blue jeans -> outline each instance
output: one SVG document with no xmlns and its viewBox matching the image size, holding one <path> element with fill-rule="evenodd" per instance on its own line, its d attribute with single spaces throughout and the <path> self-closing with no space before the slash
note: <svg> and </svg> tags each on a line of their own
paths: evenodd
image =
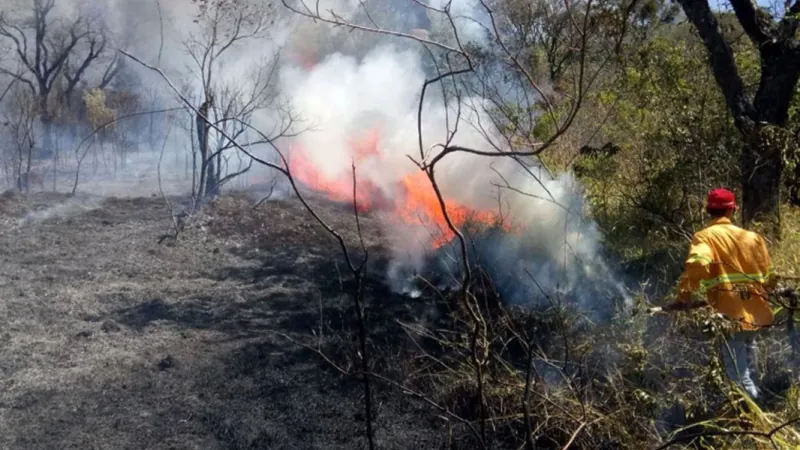
<svg viewBox="0 0 800 450">
<path fill-rule="evenodd" d="M 756 340 L 757 331 L 748 331 L 735 332 L 721 347 L 722 359 L 727 372 L 731 379 L 745 390 L 753 399 L 757 399 L 760 393 L 756 385 L 759 376 L 757 363 L 758 359 Z"/>
</svg>

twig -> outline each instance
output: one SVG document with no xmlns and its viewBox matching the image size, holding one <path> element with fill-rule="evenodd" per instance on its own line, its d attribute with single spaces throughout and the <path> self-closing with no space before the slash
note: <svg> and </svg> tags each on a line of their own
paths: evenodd
<svg viewBox="0 0 800 450">
<path fill-rule="evenodd" d="M 137 112 L 121 116 L 102 124 L 95 128 L 92 132 L 79 142 L 74 151 L 78 164 L 76 171 L 75 179 L 72 190 L 72 195 L 74 195 L 77 189 L 79 182 L 80 170 L 82 162 L 88 153 L 88 148 L 82 155 L 78 154 L 82 146 L 99 132 L 112 125 L 113 125 L 122 120 L 139 116 L 151 114 L 165 113 L 170 112 L 183 110 L 186 108 L 179 108 L 170 108 Z"/>
<path fill-rule="evenodd" d="M 371 376 L 395 387 L 407 394 L 413 396 L 438 410 L 450 418 L 466 426 L 472 431 L 476 438 L 480 439 L 480 435 L 478 431 L 470 421 L 454 413 L 447 408 L 439 404 L 428 396 L 405 385 L 389 378 L 379 374 L 371 373 Z M 351 372 L 332 361 L 331 358 L 322 351 L 307 344 L 302 343 L 282 332 L 273 331 L 273 333 L 283 338 L 296 345 L 307 349 L 313 352 L 323 359 L 328 364 L 343 375 L 349 376 L 359 374 L 361 372 Z"/>
<path fill-rule="evenodd" d="M 356 291 L 353 296 L 357 314 L 359 333 L 359 340 L 365 393 L 365 399 L 367 438 L 370 450 L 374 450 L 374 445 L 371 390 L 369 379 L 369 362 L 366 343 L 367 339 L 366 326 L 363 315 L 363 298 L 364 294 L 363 279 L 363 271 L 368 260 L 368 256 L 361 232 L 359 220 L 357 198 L 355 194 L 357 189 L 355 167 L 353 163 L 353 204 L 364 258 L 356 265 L 341 234 L 325 222 L 307 202 L 296 184 L 284 154 L 274 145 L 274 139 L 267 136 L 251 125 L 237 119 L 232 119 L 253 130 L 261 136 L 264 142 L 271 144 L 283 164 L 282 166 L 258 158 L 246 149 L 217 124 L 210 120 L 187 100 L 161 70 L 145 63 L 127 52 L 120 51 L 126 56 L 143 66 L 159 74 L 187 107 L 191 109 L 210 127 L 214 129 L 237 149 L 258 163 L 276 169 L 287 177 L 295 193 L 305 208 L 324 229 L 337 240 L 342 250 L 349 268 L 356 282 Z"/>
<path fill-rule="evenodd" d="M 773 438 L 774 435 L 783 429 L 796 423 L 800 422 L 800 416 L 789 420 L 767 432 L 744 430 L 714 431 L 704 431 L 684 436 L 680 436 L 669 441 L 654 449 L 655 450 L 663 450 L 679 443 L 688 441 L 703 437 L 722 436 L 752 436 L 765 438 L 769 440 L 772 445 L 778 448 Z"/>
<path fill-rule="evenodd" d="M 586 422 L 581 422 L 581 423 L 573 433 L 568 441 L 562 448 L 562 450 L 568 450 L 577 437 L 587 424 Z"/>
<path fill-rule="evenodd" d="M 163 51 L 164 41 L 164 28 L 162 10 L 161 5 L 159 0 L 155 0 L 156 5 L 159 18 L 160 34 L 159 48 L 157 60 L 157 65 L 160 66 Z"/>
<path fill-rule="evenodd" d="M 368 259 L 368 254 L 362 235 L 358 209 L 356 167 L 354 161 L 352 164 L 352 177 L 353 181 L 352 200 L 353 209 L 359 238 L 364 256 L 360 264 L 354 271 L 351 265 L 352 274 L 356 282 L 356 291 L 353 298 L 357 317 L 359 341 L 364 392 L 365 398 L 366 428 L 369 450 L 375 450 L 373 428 L 372 405 L 372 399 L 370 381 L 369 355 L 367 347 L 367 331 L 364 316 L 363 304 L 364 299 L 363 271 Z"/>
<path fill-rule="evenodd" d="M 277 179 L 273 177 L 272 182 L 271 181 L 269 192 L 253 206 L 253 210 L 257 209 L 258 207 L 272 197 L 275 187 L 277 183 Z"/>
<path fill-rule="evenodd" d="M 178 220 L 172 207 L 171 203 L 165 194 L 162 187 L 161 170 L 161 165 L 167 142 L 172 125 L 170 124 L 164 138 L 157 166 L 157 172 L 158 188 L 161 196 L 170 214 L 174 229 L 174 235 L 167 234 L 162 236 L 158 241 L 160 245 L 165 239 L 170 238 L 177 240 L 178 237 L 181 230 Z"/>
</svg>

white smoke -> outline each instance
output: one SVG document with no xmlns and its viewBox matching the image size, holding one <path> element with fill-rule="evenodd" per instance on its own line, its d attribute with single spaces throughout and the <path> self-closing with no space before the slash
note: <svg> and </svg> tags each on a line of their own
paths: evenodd
<svg viewBox="0 0 800 450">
<path fill-rule="evenodd" d="M 500 232 L 481 236 L 472 259 L 490 267 L 498 281 L 508 283 L 500 290 L 512 302 L 529 302 L 535 298 L 569 291 L 588 305 L 596 294 L 625 297 L 624 290 L 601 256 L 602 235 L 594 223 L 586 218 L 586 206 L 579 186 L 569 173 L 554 177 L 535 166 L 526 170 L 514 159 L 451 153 L 437 166 L 436 179 L 446 200 L 477 210 L 488 210 L 508 215 L 508 219 L 520 227 L 519 233 Z M 357 168 L 359 179 L 380 186 L 388 197 L 403 202 L 397 187 L 401 180 L 420 170 L 408 157 L 419 159 L 417 110 L 424 80 L 422 53 L 380 45 L 360 60 L 339 54 L 331 55 L 310 71 L 288 66 L 281 73 L 282 92 L 286 93 L 296 111 L 313 124 L 314 129 L 296 138 L 318 169 L 328 176 L 346 179 L 356 156 L 349 140 L 379 124 L 382 132 L 377 155 Z M 422 274 L 431 268 L 432 237 L 438 231 L 415 226 L 390 214 L 383 219 L 388 236 L 393 240 L 394 257 L 389 269 L 389 280 L 396 290 L 411 292 L 410 273 Z M 483 151 L 494 151 L 501 141 L 487 126 L 490 122 L 481 110 L 464 109 L 452 144 Z M 448 132 L 454 129 L 454 105 L 445 105 L 440 94 L 433 93 L 423 108 L 423 145 L 425 149 L 445 142 Z M 456 273 L 457 249 L 445 247 L 434 255 L 437 269 Z M 418 189 L 433 190 L 426 178 Z M 466 99 L 465 104 L 481 104 L 481 99 Z M 498 200 L 498 185 L 515 188 L 502 190 Z"/>
<path fill-rule="evenodd" d="M 306 149 L 317 171 L 330 176 L 347 175 L 355 157 L 351 139 L 381 126 L 378 157 L 362 160 L 357 168 L 359 179 L 380 187 L 388 198 L 401 201 L 400 181 L 420 171 L 409 158 L 420 159 L 416 112 L 424 79 L 423 58 L 429 57 L 419 47 L 362 32 L 341 32 L 335 41 L 332 26 L 312 24 L 278 6 L 267 37 L 238 42 L 217 69 L 218 85 L 247 90 L 255 84 L 252 74 L 253 63 L 270 57 L 281 49 L 286 53 L 305 47 L 327 55 L 310 70 L 284 54 L 280 62 L 276 86 L 281 98 L 302 121 L 301 126 L 310 128 L 292 140 Z M 499 280 L 509 278 L 504 295 L 512 301 L 525 302 L 545 292 L 579 291 L 587 286 L 603 286 L 622 296 L 619 285 L 601 257 L 602 235 L 593 222 L 585 219 L 585 204 L 579 188 L 568 173 L 554 178 L 534 166 L 536 178 L 511 159 L 453 153 L 437 164 L 436 179 L 449 204 L 501 213 L 521 227 L 520 233 L 500 233 L 484 235 L 473 248 L 472 260 L 491 266 Z M 196 100 L 200 93 L 197 70 L 184 45 L 193 37 L 202 37 L 202 29 L 194 20 L 197 10 L 190 0 L 166 0 L 154 1 L 110 0 L 59 2 L 59 13 L 70 17 L 84 10 L 105 18 L 105 26 L 114 33 L 118 45 L 149 63 L 160 67 L 178 84 L 188 87 Z M 444 102 L 441 93 L 431 89 L 423 109 L 422 148 L 435 154 L 453 129 L 457 110 L 461 112 L 453 144 L 484 151 L 505 147 L 479 106 L 485 102 L 478 98 L 461 99 L 463 108 Z M 389 269 L 389 282 L 398 290 L 410 290 L 409 274 L 422 273 L 431 268 L 432 234 L 438 231 L 412 225 L 389 213 L 382 219 L 393 246 L 393 259 Z M 461 38 L 480 41 L 487 26 L 479 4 L 474 0 L 446 2 L 457 18 Z M 135 70 L 146 88 L 160 91 L 162 98 L 176 98 L 159 77 L 129 61 L 128 70 Z M 354 14 L 362 3 L 355 0 L 329 0 L 319 6 L 322 13 L 334 10 L 342 17 Z M 264 131 L 275 130 L 283 118 L 277 108 L 256 113 L 253 125 Z M 390 28 L 392 21 L 414 20 L 392 16 L 408 6 L 405 2 L 390 2 L 383 16 L 372 16 Z M 457 256 L 446 246 L 432 257 L 437 269 L 452 269 Z M 162 170 L 184 172 L 185 157 L 165 157 Z M 184 144 L 170 141 L 170 152 L 185 156 L 192 135 L 185 131 Z M 428 181 L 422 176 L 416 189 L 432 189 Z M 587 302 L 594 293 L 581 291 L 579 297 Z M 496 187 L 508 184 L 524 194 Z M 269 147 L 257 151 L 258 156 L 269 155 Z M 444 1 L 431 2 L 433 8 L 444 7 Z"/>
</svg>

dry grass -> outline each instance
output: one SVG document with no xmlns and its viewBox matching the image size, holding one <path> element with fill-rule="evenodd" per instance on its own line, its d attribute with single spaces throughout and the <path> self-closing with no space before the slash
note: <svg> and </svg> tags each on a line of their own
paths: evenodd
<svg viewBox="0 0 800 450">
<path fill-rule="evenodd" d="M 784 316 L 779 316 L 778 326 L 763 334 L 760 344 L 761 386 L 765 394 L 758 404 L 749 401 L 726 377 L 714 347 L 725 326 L 705 309 L 688 314 L 649 317 L 641 313 L 633 317 L 618 316 L 612 321 L 587 328 L 576 326 L 575 317 L 582 312 L 559 306 L 533 311 L 501 311 L 491 307 L 482 311 L 491 331 L 492 354 L 484 370 L 486 381 L 485 399 L 492 437 L 519 447 L 524 442 L 527 426 L 524 416 L 528 351 L 533 351 L 532 380 L 528 402 L 532 417 L 530 425 L 537 448 L 557 449 L 569 442 L 571 449 L 665 448 L 766 449 L 794 449 L 800 447 L 800 413 L 797 390 L 788 364 L 790 352 Z M 438 403 L 451 406 L 454 412 L 474 422 L 478 417 L 475 366 L 470 363 L 469 320 L 463 317 L 449 328 L 415 330 L 422 340 L 435 343 L 438 351 L 429 351 L 418 365 L 417 384 L 428 383 Z M 772 250 L 779 272 L 796 267 L 791 259 L 799 225 L 790 215 L 786 220 L 787 238 Z M 499 305 L 479 287 L 475 288 L 482 304 Z M 660 304 L 668 300 L 650 299 Z"/>
<path fill-rule="evenodd" d="M 781 242 L 771 246 L 771 255 L 777 272 L 782 275 L 786 276 L 795 277 L 800 276 L 800 208 L 790 207 L 783 208 L 782 214 L 783 228 L 782 233 Z"/>
<path fill-rule="evenodd" d="M 191 449 L 358 448 L 362 444 L 358 387 L 331 370 L 314 355 L 275 336 L 275 331 L 302 338 L 319 326 L 321 311 L 326 322 L 344 316 L 334 243 L 321 232 L 293 200 L 269 202 L 252 212 L 253 202 L 244 197 L 226 197 L 191 219 L 177 242 L 157 245 L 158 236 L 170 230 L 171 222 L 162 201 L 156 198 L 69 198 L 63 195 L 38 193 L 27 199 L 8 193 L 0 196 L 0 252 L 3 261 L 0 270 L 0 374 L 0 448 L 17 449 L 69 448 L 94 449 Z M 380 408 L 377 438 L 383 448 L 434 447 L 439 437 L 424 414 L 403 402 L 391 402 Z M 337 213 L 338 206 L 317 203 L 324 215 L 346 222 L 350 215 Z M 367 220 L 370 242 L 377 242 L 376 230 Z"/>
<path fill-rule="evenodd" d="M 188 449 L 359 448 L 363 445 L 362 398 L 357 381 L 342 375 L 313 352 L 282 337 L 319 346 L 344 368 L 354 367 L 352 313 L 344 293 L 352 288 L 337 245 L 294 199 L 271 200 L 254 209 L 255 195 L 224 195 L 190 218 L 177 241 L 156 242 L 173 225 L 160 198 L 91 198 L 39 193 L 27 198 L 9 193 L 0 195 L 1 252 L 0 355 L 0 448 Z M 491 359 L 486 368 L 489 429 L 494 448 L 517 448 L 524 439 L 523 407 L 528 351 L 534 352 L 533 379 L 529 402 L 538 448 L 604 449 L 649 448 L 702 431 L 768 431 L 800 414 L 797 390 L 790 384 L 785 363 L 788 349 L 783 328 L 771 331 L 761 345 L 768 397 L 760 407 L 743 407 L 741 396 L 728 387 L 713 359 L 709 337 L 700 332 L 707 317 L 699 313 L 677 317 L 620 317 L 594 328 L 578 325 L 570 308 L 543 308 L 537 311 L 505 310 L 495 301 L 483 303 L 491 337 Z M 377 218 L 366 216 L 361 224 L 373 261 L 367 276 L 367 312 L 375 372 L 412 388 L 470 422 L 476 419 L 474 367 L 470 364 L 467 320 L 454 304 L 424 297 L 412 301 L 392 294 L 384 283 L 383 238 Z M 439 448 L 449 441 L 453 448 L 476 448 L 465 426 L 386 383 L 378 383 L 376 437 L 380 448 Z M 349 206 L 311 199 L 317 211 L 357 249 L 357 239 Z M 780 272 L 793 275 L 800 217 L 787 210 L 787 237 L 772 253 Z M 715 448 L 774 448 L 761 434 L 709 437 Z M 778 448 L 790 448 L 798 437 L 795 427 L 787 427 L 774 435 Z"/>
</svg>

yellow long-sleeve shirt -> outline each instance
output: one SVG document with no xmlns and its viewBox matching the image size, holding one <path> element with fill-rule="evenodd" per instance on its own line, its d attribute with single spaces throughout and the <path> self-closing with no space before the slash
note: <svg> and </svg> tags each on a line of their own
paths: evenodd
<svg viewBox="0 0 800 450">
<path fill-rule="evenodd" d="M 691 244 L 684 271 L 680 279 L 678 299 L 678 303 L 689 303 L 693 292 L 699 292 L 705 295 L 709 304 L 726 317 L 738 322 L 741 329 L 750 330 L 771 325 L 775 319 L 767 299 L 767 289 L 774 286 L 776 280 L 772 272 L 771 260 L 764 238 L 758 234 L 733 225 L 729 219 L 721 218 L 711 221 L 708 226 L 694 235 Z"/>
</svg>

